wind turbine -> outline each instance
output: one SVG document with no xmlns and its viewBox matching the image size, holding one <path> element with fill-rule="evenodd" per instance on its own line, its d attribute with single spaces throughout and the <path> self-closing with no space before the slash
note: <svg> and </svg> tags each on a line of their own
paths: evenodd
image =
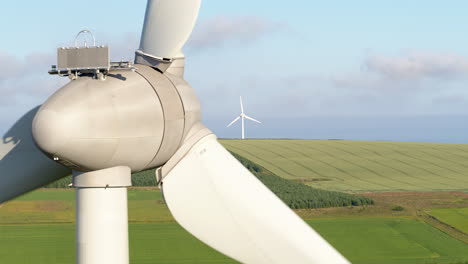
<svg viewBox="0 0 468 264">
<path fill-rule="evenodd" d="M 189 232 L 211 247 L 243 263 L 350 263 L 313 230 L 246 169 L 216 140 L 216 136 L 201 123 L 200 104 L 193 90 L 183 77 L 185 58 L 181 51 L 195 24 L 201 0 L 148 0 L 140 47 L 136 52 L 135 65 L 120 63 L 102 63 L 107 51 L 107 47 L 66 48 L 58 50 L 58 65 L 50 72 L 70 77 L 70 82 L 57 91 L 39 108 L 34 108 L 17 121 L 0 142 L 0 203 L 11 199 L 73 173 L 73 185 L 76 189 L 76 246 L 77 264 L 95 264 L 100 263 L 125 264 L 129 263 L 128 238 L 127 187 L 131 185 L 131 173 L 154 168 L 168 207 L 177 222 Z"/>
<path fill-rule="evenodd" d="M 241 114 L 237 117 L 229 124 L 226 126 L 229 127 L 240 119 L 241 119 L 241 139 L 245 139 L 245 134 L 244 119 L 248 119 L 255 122 L 260 123 L 262 123 L 261 122 L 251 117 L 247 116 L 244 112 L 242 98 L 240 95 L 240 100 Z"/>
</svg>

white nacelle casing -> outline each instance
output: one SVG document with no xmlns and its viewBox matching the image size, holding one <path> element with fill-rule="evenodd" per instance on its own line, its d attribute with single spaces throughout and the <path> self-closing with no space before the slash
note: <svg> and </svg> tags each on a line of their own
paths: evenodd
<svg viewBox="0 0 468 264">
<path fill-rule="evenodd" d="M 196 127 L 201 118 L 199 102 L 192 88 L 183 79 L 168 72 L 163 74 L 145 65 L 136 65 L 137 71 L 119 71 L 111 72 L 105 81 L 97 80 L 90 77 L 81 77 L 68 83 L 49 98 L 40 108 L 33 122 L 33 136 L 38 147 L 50 157 L 64 165 L 80 171 L 93 171 L 118 166 L 128 166 L 134 172 L 161 166 L 166 163 L 188 136 L 192 127 Z"/>
</svg>

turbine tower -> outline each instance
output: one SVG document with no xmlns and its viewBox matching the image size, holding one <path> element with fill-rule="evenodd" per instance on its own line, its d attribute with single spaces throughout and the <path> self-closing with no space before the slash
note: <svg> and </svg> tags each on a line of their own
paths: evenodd
<svg viewBox="0 0 468 264">
<path fill-rule="evenodd" d="M 200 104 L 193 89 L 184 78 L 184 57 L 182 48 L 192 32 L 202 0 L 148 0 L 140 47 L 136 52 L 135 65 L 129 62 L 108 62 L 109 48 L 104 46 L 58 48 L 58 63 L 49 73 L 69 77 L 70 81 L 51 96 L 39 107 L 34 108 L 16 122 L 0 141 L 0 204 L 73 173 L 73 185 L 76 189 L 76 255 L 78 264 L 129 264 L 127 190 L 131 183 L 131 173 L 156 168 L 156 177 L 164 195 L 165 201 L 175 220 L 186 230 L 209 246 L 242 263 L 262 264 L 277 263 L 322 263 L 345 264 L 349 262 L 267 188 L 226 150 L 217 140 L 216 136 L 202 124 Z M 242 109 L 241 117 L 247 119 Z"/>
<path fill-rule="evenodd" d="M 262 123 L 261 122 L 251 117 L 247 116 L 244 112 L 242 98 L 240 95 L 240 102 L 241 114 L 234 119 L 231 123 L 226 126 L 229 127 L 240 119 L 241 119 L 241 139 L 245 139 L 245 128 L 244 119 L 248 119 L 255 122 L 260 123 Z"/>
</svg>

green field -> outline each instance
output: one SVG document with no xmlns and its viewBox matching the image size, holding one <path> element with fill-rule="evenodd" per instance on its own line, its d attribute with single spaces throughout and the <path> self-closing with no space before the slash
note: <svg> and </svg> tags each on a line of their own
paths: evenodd
<svg viewBox="0 0 468 264">
<path fill-rule="evenodd" d="M 359 219 L 355 218 L 353 219 L 324 219 L 309 221 L 309 223 L 345 256 L 354 263 L 371 264 L 383 263 L 394 264 L 404 264 L 431 263 L 430 261 L 437 263 L 447 263 L 468 260 L 468 245 L 462 242 L 457 240 L 425 223 L 410 219 L 402 218 L 369 218 Z"/>
<path fill-rule="evenodd" d="M 411 143 L 398 142 L 325 140 L 221 140 L 222 144 L 231 151 L 236 153 L 264 167 L 279 176 L 299 181 L 314 187 L 330 190 L 358 192 L 415 191 L 468 191 L 468 144 Z"/>
<path fill-rule="evenodd" d="M 36 191 L 31 192 L 21 196 L 15 199 L 15 201 L 75 201 L 75 193 L 73 187 L 68 189 L 40 189 Z M 153 189 L 147 188 L 149 189 L 129 189 L 127 194 L 130 201 L 137 200 L 162 200 L 162 196 L 161 192 L 153 188 Z"/>
<path fill-rule="evenodd" d="M 468 176 L 468 162 L 468 145 L 417 143 L 343 141 L 339 140 L 220 140 L 228 149 L 246 158 L 279 176 L 322 189 L 360 193 L 376 202 L 372 205 L 296 210 L 298 214 L 312 226 L 354 264 L 448 264 L 468 262 Z M 74 263 L 74 252 L 75 195 L 73 189 L 41 189 L 0 205 L 0 263 Z M 180 227 L 174 220 L 163 201 L 161 192 L 156 188 L 129 189 L 129 207 L 131 263 L 236 263 L 200 242 Z M 286 192 L 297 192 L 297 187 L 292 191 L 286 188 Z M 286 187 L 283 183 L 274 183 Z M 396 211 L 397 206 L 403 209 Z"/>
<path fill-rule="evenodd" d="M 370 218 L 366 219 L 324 219 L 308 221 L 314 228 L 328 240 L 351 261 L 356 264 L 399 263 L 403 264 L 434 263 L 451 263 L 468 260 L 468 245 L 452 238 L 438 230 L 424 223 L 409 219 L 401 218 Z M 186 232 L 177 223 L 148 223 L 144 224 L 130 224 L 130 239 L 131 263 L 236 263 L 206 246 Z M 52 225 L 0 225 L 0 263 L 42 263 L 46 264 L 73 263 L 74 259 L 74 224 L 54 224 Z"/>
<path fill-rule="evenodd" d="M 429 212 L 430 215 L 437 218 L 438 220 L 447 224 L 467 234 L 468 234 L 468 208 L 446 208 L 442 209 L 434 209 Z"/>
<path fill-rule="evenodd" d="M 154 223 L 152 224 L 129 224 L 130 242 L 130 253 L 131 263 L 137 264 L 154 263 L 237 263 L 211 249 L 190 235 L 175 223 Z M 75 262 L 74 239 L 75 226 L 71 224 L 57 224 L 53 225 L 0 225 L 0 263 L 62 264 Z"/>
<path fill-rule="evenodd" d="M 468 260 L 468 244 L 456 239 L 434 227 L 413 217 L 411 207 L 426 207 L 436 202 L 437 206 L 458 204 L 463 205 L 467 202 L 464 196 L 437 194 L 432 195 L 428 193 L 423 195 L 405 193 L 404 197 L 397 196 L 402 201 L 391 199 L 391 195 L 372 194 L 377 204 L 373 206 L 298 210 L 300 215 L 334 246 L 355 264 L 381 264 L 455 263 Z M 42 189 L 23 196 L 0 207 L 0 263 L 74 263 L 74 190 Z M 158 189 L 130 189 L 129 194 L 129 206 L 131 263 L 236 263 L 201 243 L 181 228 L 173 219 L 162 200 L 161 193 Z M 392 201 L 403 205 L 406 209 L 401 212 L 391 211 Z M 423 199 L 424 204 L 418 201 L 419 197 Z"/>
<path fill-rule="evenodd" d="M 0 207 L 0 224 L 32 224 L 39 223 L 43 224 L 56 223 L 74 223 L 75 219 L 75 193 L 73 189 L 64 190 L 46 189 L 41 189 L 22 196 Z M 172 216 L 165 205 L 162 200 L 162 193 L 158 190 L 128 189 L 129 221 L 134 223 L 143 222 L 170 222 L 174 221 Z"/>
</svg>

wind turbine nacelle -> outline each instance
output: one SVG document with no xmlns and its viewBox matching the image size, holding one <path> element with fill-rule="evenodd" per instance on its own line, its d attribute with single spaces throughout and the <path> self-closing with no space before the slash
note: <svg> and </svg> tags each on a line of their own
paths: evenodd
<svg viewBox="0 0 468 264">
<path fill-rule="evenodd" d="M 90 77 L 80 77 L 70 82 L 55 93 L 42 105 L 34 119 L 32 131 L 36 144 L 47 156 L 64 165 L 79 171 L 93 171 L 118 166 L 128 166 L 135 172 L 160 166 L 167 162 L 180 146 L 192 127 L 200 121 L 200 104 L 191 87 L 180 77 L 167 73 L 162 73 L 144 65 L 136 65 L 136 71 L 111 71 L 105 81 Z"/>
</svg>

